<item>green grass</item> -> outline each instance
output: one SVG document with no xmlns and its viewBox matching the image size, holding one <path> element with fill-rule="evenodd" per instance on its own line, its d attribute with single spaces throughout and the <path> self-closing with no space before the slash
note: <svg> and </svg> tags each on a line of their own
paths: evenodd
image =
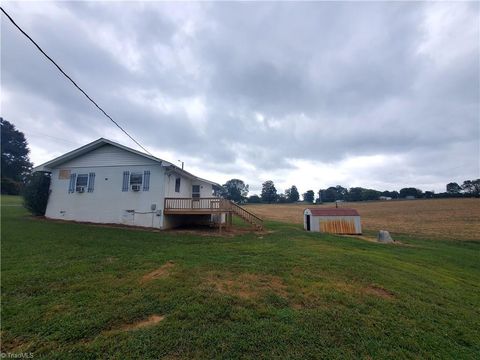
<svg viewBox="0 0 480 360">
<path fill-rule="evenodd" d="M 36 358 L 60 359 L 127 358 L 251 358 L 431 358 L 472 359 L 480 357 L 480 243 L 405 239 L 405 246 L 375 244 L 356 239 L 306 233 L 299 226 L 279 223 L 267 223 L 269 233 L 261 235 L 253 233 L 222 237 L 170 232 L 152 232 L 44 221 L 30 218 L 22 207 L 2 206 L 1 272 L 2 276 L 2 352 L 32 352 Z M 164 315 L 166 319 L 153 326 L 135 330 L 123 331 L 125 325 L 146 319 L 153 314 Z M 142 276 L 160 267 L 168 260 L 175 264 L 168 276 L 141 283 Z M 213 279 L 228 279 L 233 286 L 227 290 L 213 283 Z M 12 198 L 2 198 L 2 205 L 20 203 Z M 253 276 L 253 283 L 245 283 L 245 275 Z M 242 296 L 241 290 L 246 287 L 250 296 Z"/>
<path fill-rule="evenodd" d="M 3 195 L 1 195 L 1 204 L 7 206 L 21 206 L 23 202 L 23 200 L 21 196 Z"/>
</svg>

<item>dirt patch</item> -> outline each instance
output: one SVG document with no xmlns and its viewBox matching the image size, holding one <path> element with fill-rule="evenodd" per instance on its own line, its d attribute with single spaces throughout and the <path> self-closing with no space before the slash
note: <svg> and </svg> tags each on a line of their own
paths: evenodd
<svg viewBox="0 0 480 360">
<path fill-rule="evenodd" d="M 19 337 L 11 339 L 7 341 L 3 340 L 5 336 L 1 336 L 3 341 L 1 342 L 2 348 L 2 352 L 7 352 L 7 351 L 12 353 L 27 352 L 30 347 L 35 344 L 35 341 L 31 340 L 27 340 L 23 338 Z"/>
<path fill-rule="evenodd" d="M 375 285 L 370 285 L 365 287 L 363 286 L 359 286 L 358 284 L 342 283 L 339 282 L 334 285 L 335 289 L 339 290 L 343 292 L 372 295 L 386 299 L 391 299 L 395 298 L 393 293 L 379 286 Z"/>
<path fill-rule="evenodd" d="M 229 227 L 224 226 L 220 232 L 218 228 L 212 227 L 205 227 L 199 226 L 187 228 L 162 229 L 131 225 L 111 223 L 99 223 L 80 221 L 67 220 L 46 218 L 45 216 L 29 216 L 29 219 L 37 221 L 41 221 L 55 223 L 65 223 L 80 224 L 104 228 L 115 228 L 165 234 L 181 234 L 194 235 L 204 237 L 233 237 L 244 234 L 255 234 L 259 235 L 272 233 L 265 230 L 259 231 L 252 227 L 246 226 L 247 227 L 234 226 Z"/>
<path fill-rule="evenodd" d="M 381 287 L 373 285 L 371 285 L 367 287 L 362 289 L 362 291 L 366 294 L 372 295 L 380 297 L 384 299 L 391 299 L 395 298 L 394 294 L 391 292 Z"/>
<path fill-rule="evenodd" d="M 159 268 L 151 272 L 146 274 L 142 277 L 140 281 L 141 283 L 145 283 L 151 281 L 155 279 L 162 278 L 169 276 L 171 272 L 175 265 L 175 263 L 171 261 L 167 261 L 166 263 Z"/>
<path fill-rule="evenodd" d="M 152 315 L 147 318 L 147 319 L 134 323 L 122 326 L 116 330 L 111 330 L 114 331 L 129 331 L 143 328 L 150 327 L 164 320 L 165 316 L 157 315 Z"/>
<path fill-rule="evenodd" d="M 378 242 L 378 240 L 377 238 L 373 236 L 359 235 L 338 235 L 338 236 L 351 238 L 364 240 L 369 242 L 378 243 L 376 244 L 396 245 L 400 245 L 410 247 L 416 247 L 416 246 L 409 244 L 404 244 L 400 241 L 396 240 L 395 239 L 393 243 L 384 243 Z"/>
<path fill-rule="evenodd" d="M 163 230 L 164 233 L 175 234 L 179 234 L 194 235 L 204 237 L 225 237 L 229 238 L 234 237 L 239 235 L 250 234 L 254 234 L 260 236 L 266 235 L 272 233 L 272 231 L 263 230 L 261 231 L 256 230 L 252 227 L 239 227 L 234 225 L 230 227 L 222 227 L 221 231 L 217 228 L 180 228 L 165 230 Z"/>
<path fill-rule="evenodd" d="M 241 274 L 223 273 L 210 273 L 205 277 L 204 282 L 207 286 L 212 287 L 217 291 L 221 293 L 240 297 L 246 299 L 257 298 L 269 292 L 272 292 L 283 297 L 288 297 L 287 287 L 280 277 L 269 275 L 245 273 Z"/>
<path fill-rule="evenodd" d="M 112 329 L 103 331 L 98 335 L 93 338 L 88 340 L 84 340 L 80 341 L 81 344 L 86 345 L 90 344 L 94 342 L 99 338 L 103 336 L 109 336 L 124 332 L 131 331 L 151 327 L 157 324 L 165 319 L 165 316 L 161 315 L 153 314 L 147 318 L 143 320 L 133 323 L 126 324 L 119 327 L 113 328 Z"/>
<path fill-rule="evenodd" d="M 377 243 L 378 242 L 376 238 L 374 237 L 367 236 L 363 235 L 343 235 L 343 234 L 339 236 L 345 237 L 357 239 L 365 240 L 365 241 Z"/>
</svg>

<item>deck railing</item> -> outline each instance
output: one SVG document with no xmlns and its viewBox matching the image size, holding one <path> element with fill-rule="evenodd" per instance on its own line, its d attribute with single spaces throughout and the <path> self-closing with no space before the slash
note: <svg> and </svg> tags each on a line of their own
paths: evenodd
<svg viewBox="0 0 480 360">
<path fill-rule="evenodd" d="M 246 221 L 260 228 L 264 227 L 263 226 L 263 220 L 254 214 L 233 202 L 229 201 L 231 210 L 232 211 L 237 215 L 244 219 Z"/>
<path fill-rule="evenodd" d="M 164 209 L 167 210 L 219 210 L 228 208 L 228 200 L 223 199 L 219 198 L 212 197 L 208 198 L 165 198 L 165 204 Z"/>
</svg>

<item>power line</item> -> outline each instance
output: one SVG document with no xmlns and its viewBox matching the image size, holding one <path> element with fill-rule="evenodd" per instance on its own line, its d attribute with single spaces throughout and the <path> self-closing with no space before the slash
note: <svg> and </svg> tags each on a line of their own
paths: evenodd
<svg viewBox="0 0 480 360">
<path fill-rule="evenodd" d="M 2 7 L 0 7 L 1 11 L 5 14 L 12 24 L 26 37 L 32 42 L 35 46 L 49 61 L 53 63 L 58 70 L 88 99 L 91 102 L 112 122 L 125 134 L 141 148 L 147 153 L 153 156 L 149 151 L 136 140 L 125 130 L 109 115 L 79 86 L 77 84 L 70 76 L 66 74 L 64 70 L 48 55 L 45 52 L 24 30 L 20 27 Z"/>
</svg>

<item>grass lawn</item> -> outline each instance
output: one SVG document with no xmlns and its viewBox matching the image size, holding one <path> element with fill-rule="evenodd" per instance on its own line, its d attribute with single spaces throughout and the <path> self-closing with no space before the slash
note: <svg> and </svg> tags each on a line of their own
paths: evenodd
<svg viewBox="0 0 480 360">
<path fill-rule="evenodd" d="M 404 245 L 383 245 L 360 240 L 304 232 L 300 225 L 267 222 L 268 233 L 260 234 L 250 233 L 231 236 L 200 235 L 186 232 L 153 232 L 44 221 L 30 218 L 15 198 L 3 198 L 2 214 L 1 275 L 2 352 L 32 352 L 35 358 L 62 359 L 114 358 L 118 359 L 199 358 L 433 358 L 480 359 L 480 242 L 400 238 Z"/>
</svg>

